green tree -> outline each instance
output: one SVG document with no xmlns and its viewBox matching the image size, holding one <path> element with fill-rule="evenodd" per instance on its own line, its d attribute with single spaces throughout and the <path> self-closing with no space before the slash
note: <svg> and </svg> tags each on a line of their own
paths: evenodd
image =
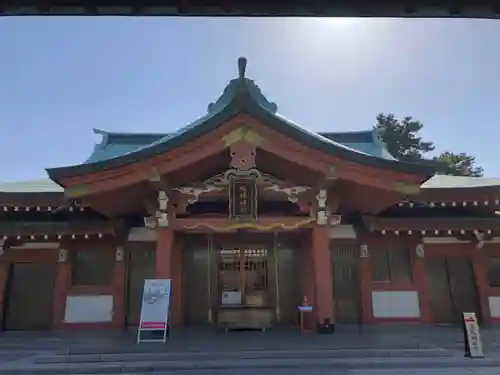
<svg viewBox="0 0 500 375">
<path fill-rule="evenodd" d="M 378 114 L 376 119 L 377 123 L 375 126 L 387 146 L 389 153 L 399 160 L 410 162 L 420 162 L 423 158 L 423 154 L 434 150 L 434 146 L 432 142 L 425 142 L 418 134 L 423 127 L 421 122 L 413 120 L 412 117 L 408 116 L 399 121 L 394 114 Z"/>
<path fill-rule="evenodd" d="M 424 125 L 420 122 L 408 116 L 399 121 L 393 113 L 385 114 L 377 114 L 375 127 L 386 144 L 389 152 L 396 158 L 401 161 L 431 164 L 435 165 L 437 173 L 450 175 L 465 176 L 483 176 L 483 169 L 475 164 L 475 158 L 465 153 L 461 153 L 445 152 L 438 156 L 429 158 L 425 155 L 435 149 L 433 142 L 424 141 L 418 134 L 422 129 Z"/>
<path fill-rule="evenodd" d="M 459 153 L 445 152 L 438 156 L 439 157 L 434 157 L 433 160 L 436 164 L 438 172 L 442 174 L 464 176 L 468 176 L 479 177 L 483 175 L 483 168 L 475 165 L 476 162 L 474 157 L 471 156 L 464 153 Z"/>
</svg>

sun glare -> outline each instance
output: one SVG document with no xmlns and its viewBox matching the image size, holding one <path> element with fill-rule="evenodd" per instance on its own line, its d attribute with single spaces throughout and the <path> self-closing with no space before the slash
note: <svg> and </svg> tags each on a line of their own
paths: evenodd
<svg viewBox="0 0 500 375">
<path fill-rule="evenodd" d="M 348 27 L 352 25 L 356 22 L 356 18 L 340 17 L 335 17 L 331 18 L 318 18 L 313 21 L 314 22 L 320 27 L 331 28 L 341 28 Z"/>
</svg>

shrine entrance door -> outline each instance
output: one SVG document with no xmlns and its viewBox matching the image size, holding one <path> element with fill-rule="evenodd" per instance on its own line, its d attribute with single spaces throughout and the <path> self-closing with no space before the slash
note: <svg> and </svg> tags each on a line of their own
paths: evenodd
<svg viewBox="0 0 500 375">
<path fill-rule="evenodd" d="M 219 295 L 217 324 L 226 329 L 260 329 L 265 330 L 274 324 L 275 312 L 275 287 L 273 271 L 274 266 L 272 249 L 262 245 L 254 245 L 250 246 L 235 246 L 219 248 L 216 252 L 218 267 L 218 287 Z"/>
<path fill-rule="evenodd" d="M 297 307 L 301 299 L 300 249 L 295 244 L 298 237 L 290 233 L 277 234 L 273 233 L 239 232 L 237 233 L 226 233 L 187 235 L 184 239 L 183 282 L 183 298 L 185 322 L 188 326 L 196 326 L 206 324 L 214 324 L 226 330 L 235 329 L 258 329 L 265 330 L 278 324 L 284 325 L 297 324 L 298 313 Z"/>
</svg>

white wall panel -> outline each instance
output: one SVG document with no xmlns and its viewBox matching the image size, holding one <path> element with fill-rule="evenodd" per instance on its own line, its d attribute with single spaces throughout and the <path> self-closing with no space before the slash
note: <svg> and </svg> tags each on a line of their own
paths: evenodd
<svg viewBox="0 0 500 375">
<path fill-rule="evenodd" d="M 111 322 L 113 317 L 113 295 L 87 295 L 85 296 L 67 296 L 64 323 L 92 323 Z"/>
<path fill-rule="evenodd" d="M 419 300 L 417 291 L 373 291 L 372 295 L 373 313 L 375 318 L 419 318 L 420 316 Z"/>
<path fill-rule="evenodd" d="M 495 318 L 499 318 L 500 316 L 500 296 L 491 296 L 487 299 L 489 300 L 489 305 L 491 317 Z"/>
</svg>

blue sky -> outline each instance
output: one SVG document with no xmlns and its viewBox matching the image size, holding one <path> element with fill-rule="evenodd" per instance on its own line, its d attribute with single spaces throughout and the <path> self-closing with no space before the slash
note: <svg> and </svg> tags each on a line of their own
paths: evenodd
<svg viewBox="0 0 500 375">
<path fill-rule="evenodd" d="M 426 124 L 423 137 L 436 143 L 437 151 L 463 151 L 474 155 L 488 176 L 500 176 L 499 121 L 500 113 L 500 21 L 474 20 L 334 19 L 72 18 L 2 18 L 0 22 L 0 124 L 3 131 L 0 140 L 0 182 L 45 177 L 44 168 L 80 163 L 89 155 L 96 140 L 91 128 L 115 131 L 146 132 L 168 132 L 185 125 L 205 113 L 208 103 L 216 100 L 229 80 L 237 75 L 237 56 L 246 56 L 248 60 L 247 76 L 255 80 L 269 100 L 277 102 L 280 113 L 314 131 L 342 131 L 370 129 L 378 112 L 393 112 L 399 117 L 410 115 Z"/>
</svg>

